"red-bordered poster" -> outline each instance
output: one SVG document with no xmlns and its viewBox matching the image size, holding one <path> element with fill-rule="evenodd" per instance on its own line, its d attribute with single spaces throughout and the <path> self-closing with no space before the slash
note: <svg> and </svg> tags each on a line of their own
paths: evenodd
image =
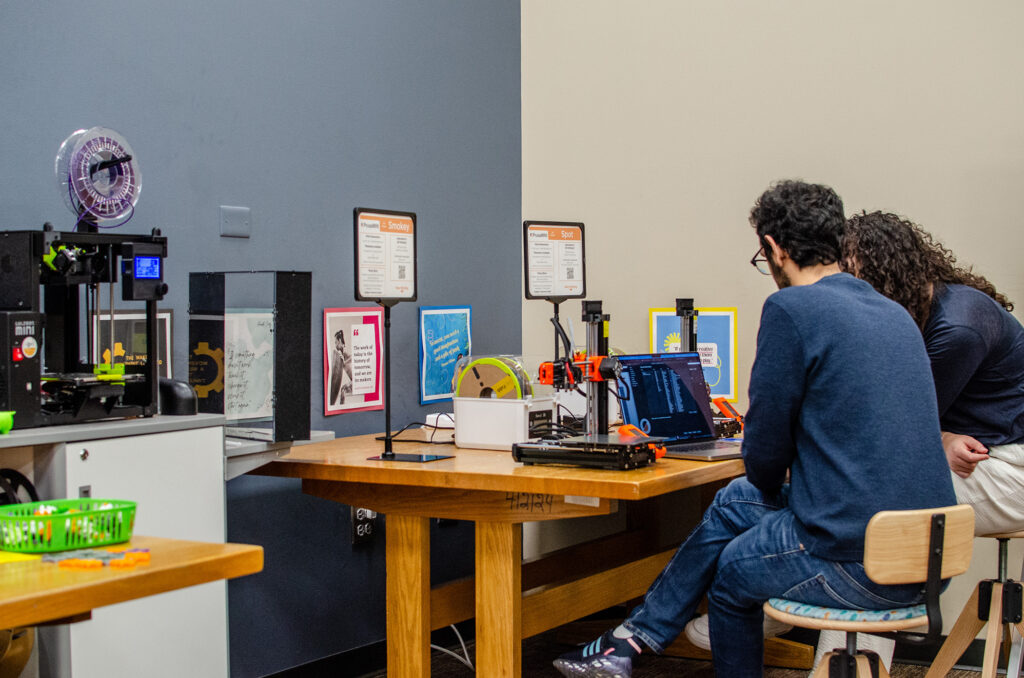
<svg viewBox="0 0 1024 678">
<path fill-rule="evenodd" d="M 379 410 L 384 408 L 383 357 L 383 309 L 367 307 L 355 308 L 332 308 L 324 310 L 323 324 L 324 340 L 324 415 L 329 415 L 355 411 Z"/>
</svg>

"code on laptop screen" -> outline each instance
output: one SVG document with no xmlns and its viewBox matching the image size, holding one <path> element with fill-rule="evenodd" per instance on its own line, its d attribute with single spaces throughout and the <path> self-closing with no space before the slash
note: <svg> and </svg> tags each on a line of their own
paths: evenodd
<svg viewBox="0 0 1024 678">
<path fill-rule="evenodd" d="M 622 377 L 619 388 L 624 423 L 635 425 L 649 435 L 669 438 L 675 440 L 697 440 L 715 437 L 707 391 L 699 357 L 696 353 L 661 354 L 621 357 Z"/>
</svg>

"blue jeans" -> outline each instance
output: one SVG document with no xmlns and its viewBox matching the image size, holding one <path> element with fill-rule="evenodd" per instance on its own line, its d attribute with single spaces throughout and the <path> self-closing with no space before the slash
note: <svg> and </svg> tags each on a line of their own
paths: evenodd
<svg viewBox="0 0 1024 678">
<path fill-rule="evenodd" d="M 648 590 L 642 604 L 632 611 L 623 624 L 653 650 L 661 653 L 686 626 L 705 592 L 709 602 L 709 630 L 716 675 L 725 678 L 760 678 L 763 674 L 763 603 L 771 597 L 780 597 L 820 606 L 860 609 L 887 609 L 921 603 L 921 585 L 882 586 L 867 578 L 862 563 L 830 561 L 809 554 L 800 542 L 794 528 L 795 517 L 788 507 L 788 485 L 778 496 L 768 497 L 742 477 L 719 491 L 700 522 Z"/>
</svg>

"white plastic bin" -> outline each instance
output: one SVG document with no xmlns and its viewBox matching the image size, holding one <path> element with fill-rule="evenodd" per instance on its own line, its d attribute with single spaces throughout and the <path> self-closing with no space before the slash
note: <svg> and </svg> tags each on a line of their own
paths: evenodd
<svg viewBox="0 0 1024 678">
<path fill-rule="evenodd" d="M 467 398 L 455 397 L 454 402 L 455 424 L 455 443 L 457 447 L 503 450 L 511 451 L 513 443 L 530 440 L 529 432 L 532 425 L 553 422 L 553 412 L 552 397 L 530 397 L 521 399 Z"/>
</svg>

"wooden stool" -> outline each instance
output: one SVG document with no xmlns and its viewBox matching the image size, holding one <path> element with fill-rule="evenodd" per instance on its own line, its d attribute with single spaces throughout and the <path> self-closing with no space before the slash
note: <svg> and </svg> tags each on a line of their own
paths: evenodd
<svg viewBox="0 0 1024 678">
<path fill-rule="evenodd" d="M 934 642 L 940 637 L 942 626 L 939 598 L 943 579 L 962 573 L 969 567 L 974 534 L 974 511 L 968 504 L 933 509 L 879 512 L 869 521 L 865 535 L 864 566 L 868 577 L 877 584 L 890 585 L 924 583 L 925 604 L 883 611 L 826 608 L 780 599 L 769 600 L 764 606 L 765 614 L 783 622 L 811 629 L 846 631 L 847 645 L 825 655 L 813 678 L 889 678 L 890 675 L 876 653 L 857 651 L 855 635 L 859 632 L 876 633 L 908 642 L 921 644 Z M 904 630 L 927 625 L 927 634 L 909 633 Z"/>
<path fill-rule="evenodd" d="M 30 658 L 34 644 L 35 634 L 35 627 L 0 630 L 0 678 L 19 678 Z"/>
<path fill-rule="evenodd" d="M 985 639 L 982 678 L 995 678 L 1005 632 L 1008 643 L 1013 637 L 1013 629 L 1024 636 L 1024 625 L 1022 621 L 1022 583 L 1007 579 L 1007 553 L 1009 539 L 1024 538 L 1024 531 L 1009 533 L 982 535 L 977 536 L 997 539 L 999 544 L 997 579 L 982 580 L 964 607 L 925 678 L 937 678 L 947 673 L 984 626 L 989 623 Z M 1021 643 L 1019 639 L 1013 645 L 1007 667 L 1007 678 L 1019 678 L 1021 659 Z"/>
</svg>

